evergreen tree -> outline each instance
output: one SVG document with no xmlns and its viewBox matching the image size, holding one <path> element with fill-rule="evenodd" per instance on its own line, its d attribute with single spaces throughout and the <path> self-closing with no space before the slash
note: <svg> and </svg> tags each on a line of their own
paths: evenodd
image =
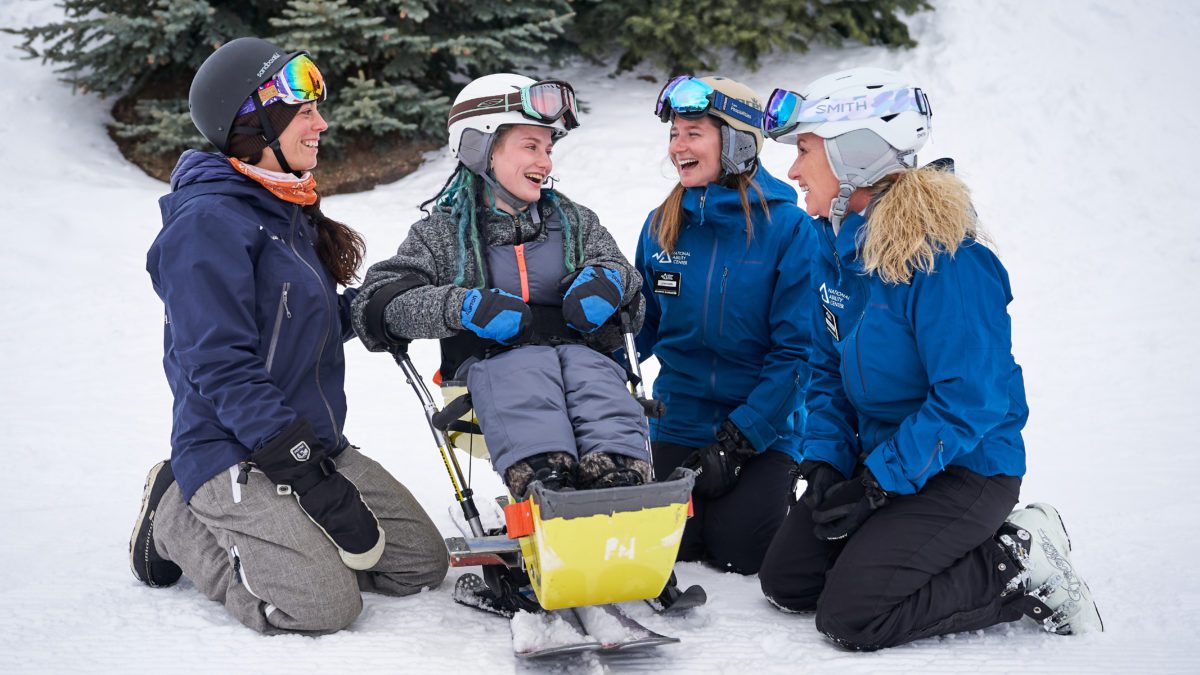
<svg viewBox="0 0 1200 675">
<path fill-rule="evenodd" d="M 721 52 L 728 50 L 748 67 L 756 68 L 761 57 L 775 51 L 807 52 L 815 41 L 837 46 L 850 39 L 869 45 L 911 46 L 915 44 L 896 13 L 912 14 L 931 7 L 926 0 L 757 0 L 751 4 L 741 0 L 705 0 L 701 3 L 682 0 L 575 0 L 578 15 L 569 36 L 586 55 L 602 61 L 617 55 L 617 72 L 628 70 L 647 60 L 671 73 L 694 73 L 717 69 Z"/>
</svg>

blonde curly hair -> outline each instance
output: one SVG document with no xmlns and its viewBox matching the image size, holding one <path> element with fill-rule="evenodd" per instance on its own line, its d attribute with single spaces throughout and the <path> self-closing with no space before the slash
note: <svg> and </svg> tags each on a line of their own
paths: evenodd
<svg viewBox="0 0 1200 675">
<path fill-rule="evenodd" d="M 971 203 L 969 187 L 950 171 L 932 167 L 924 167 L 891 174 L 872 186 L 872 204 L 857 243 L 866 272 L 876 274 L 887 284 L 909 283 L 915 272 L 932 272 L 936 255 L 944 251 L 952 257 L 965 237 L 985 240 L 979 229 L 977 215 Z"/>
</svg>

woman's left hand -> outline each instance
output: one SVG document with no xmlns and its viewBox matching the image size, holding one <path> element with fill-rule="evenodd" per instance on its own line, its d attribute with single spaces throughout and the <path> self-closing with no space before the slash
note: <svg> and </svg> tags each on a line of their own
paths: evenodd
<svg viewBox="0 0 1200 675">
<path fill-rule="evenodd" d="M 819 539 L 828 540 L 844 539 L 857 530 L 874 511 L 888 504 L 888 495 L 882 489 L 868 467 L 859 475 L 829 488 L 822 501 L 819 509 L 813 511 L 814 533 Z"/>
<path fill-rule="evenodd" d="M 587 266 L 577 276 L 563 297 L 562 312 L 569 326 L 574 329 L 584 333 L 594 332 L 614 314 L 621 303 L 623 288 L 620 273 L 614 270 L 599 266 Z"/>
</svg>

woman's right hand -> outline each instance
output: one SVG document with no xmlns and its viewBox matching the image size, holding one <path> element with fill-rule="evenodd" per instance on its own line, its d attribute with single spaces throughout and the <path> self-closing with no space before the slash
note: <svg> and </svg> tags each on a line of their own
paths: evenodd
<svg viewBox="0 0 1200 675">
<path fill-rule="evenodd" d="M 482 338 L 492 340 L 507 346 L 526 341 L 531 337 L 532 316 L 529 306 L 519 297 L 498 289 L 493 288 L 486 291 L 475 289 L 468 291 L 462 305 L 461 318 L 463 326 Z"/>
<path fill-rule="evenodd" d="M 835 468 L 826 462 L 815 460 L 806 460 L 800 463 L 798 471 L 808 484 L 800 500 L 810 509 L 814 511 L 820 508 L 828 490 L 833 486 L 847 479 Z"/>
</svg>

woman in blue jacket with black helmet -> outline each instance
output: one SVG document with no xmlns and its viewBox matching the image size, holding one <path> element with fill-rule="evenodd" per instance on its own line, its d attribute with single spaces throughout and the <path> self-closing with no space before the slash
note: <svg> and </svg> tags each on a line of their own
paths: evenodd
<svg viewBox="0 0 1200 675">
<path fill-rule="evenodd" d="M 344 341 L 354 338 L 348 311 L 353 291 L 338 295 L 337 286 L 352 282 L 365 249 L 357 232 L 323 215 L 313 175 L 321 135 L 328 127 L 317 108 L 326 95 L 322 74 L 305 52 L 288 53 L 263 40 L 243 37 L 221 46 L 197 71 L 188 97 L 192 120 L 221 153 L 185 151 L 172 174 L 171 193 L 161 199 L 163 227 L 147 254 L 147 269 L 165 308 L 164 367 L 174 398 L 171 458 L 151 468 L 129 548 L 134 576 L 151 587 L 171 586 L 183 575 L 245 625 L 261 633 L 327 633 L 347 627 L 362 609 L 361 590 L 404 596 L 440 583 L 448 567 L 441 535 L 407 489 L 377 463 L 350 445 L 342 432 L 346 416 Z"/>
<path fill-rule="evenodd" d="M 1014 511 L 1026 465 L 1021 432 L 1028 415 L 1021 370 L 1012 356 L 1009 277 L 997 257 L 981 243 L 967 187 L 944 165 L 917 168 L 916 154 L 928 138 L 932 114 L 925 94 L 900 73 L 862 67 L 821 78 L 798 94 L 777 88 L 768 103 L 763 127 L 773 139 L 797 145 L 798 156 L 789 174 L 804 191 L 819 234 L 820 253 L 814 263 L 813 374 L 806 400 L 808 415 L 800 469 L 808 486 L 771 545 L 759 575 L 765 595 L 784 611 L 816 611 L 816 628 L 839 644 L 854 649 L 877 649 L 945 633 L 982 628 L 1029 614 L 1055 633 L 1075 633 L 1102 627 L 1089 591 L 1069 562 L 1070 544 L 1057 512 L 1045 503 Z"/>
<path fill-rule="evenodd" d="M 653 386 L 654 396 L 665 404 L 665 415 L 650 422 L 655 471 L 661 478 L 682 464 L 699 472 L 693 494 L 694 516 L 686 526 L 678 559 L 704 562 L 744 574 L 757 572 L 770 540 L 784 518 L 804 424 L 803 394 L 809 375 L 809 258 L 816 245 L 807 215 L 796 204 L 796 192 L 759 166 L 761 99 L 751 88 L 724 77 L 673 78 L 660 93 L 656 114 L 671 125 L 669 153 L 680 179 L 663 204 L 647 216 L 635 255 L 647 303 L 645 324 L 636 341 L 641 359 L 654 354 L 662 366 Z"/>
</svg>

